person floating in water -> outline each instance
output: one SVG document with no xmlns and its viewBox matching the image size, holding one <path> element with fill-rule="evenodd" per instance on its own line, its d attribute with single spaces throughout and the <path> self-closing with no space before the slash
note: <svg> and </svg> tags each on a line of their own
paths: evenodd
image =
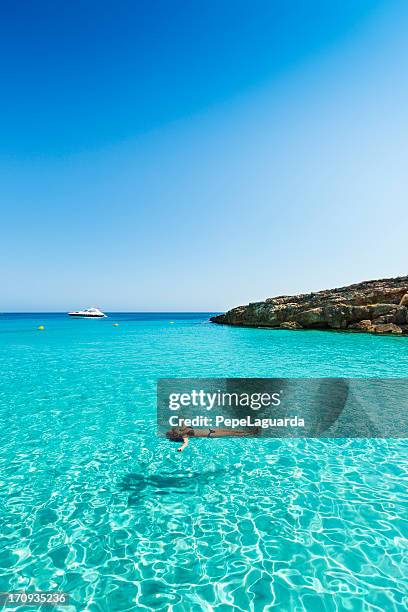
<svg viewBox="0 0 408 612">
<path fill-rule="evenodd" d="M 190 438 L 213 438 L 236 437 L 248 437 L 257 436 L 259 433 L 259 427 L 254 427 L 250 429 L 243 430 L 231 429 L 223 429 L 219 428 L 215 429 L 210 428 L 200 429 L 196 429 L 189 427 L 176 427 L 166 432 L 166 437 L 173 442 L 182 442 L 181 446 L 176 451 L 181 452 L 188 446 Z"/>
</svg>

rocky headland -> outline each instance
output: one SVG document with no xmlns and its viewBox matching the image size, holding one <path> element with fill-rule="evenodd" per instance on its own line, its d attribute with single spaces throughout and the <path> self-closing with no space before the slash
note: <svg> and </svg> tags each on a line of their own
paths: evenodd
<svg viewBox="0 0 408 612">
<path fill-rule="evenodd" d="M 288 329 L 293 330 L 311 329 L 338 330 L 379 334 L 408 335 L 408 276 L 367 281 L 340 288 L 292 296 L 279 296 L 235 308 L 225 313 L 211 318 L 214 323 L 238 326 Z"/>
</svg>

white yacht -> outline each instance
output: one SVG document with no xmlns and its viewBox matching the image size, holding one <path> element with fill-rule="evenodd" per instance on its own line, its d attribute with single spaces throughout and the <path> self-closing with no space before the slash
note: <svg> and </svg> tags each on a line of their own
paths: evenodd
<svg viewBox="0 0 408 612">
<path fill-rule="evenodd" d="M 70 316 L 77 317 L 96 318 L 100 318 L 107 317 L 106 313 L 105 315 L 100 309 L 93 307 L 86 309 L 77 311 L 69 312 L 68 315 Z"/>
</svg>

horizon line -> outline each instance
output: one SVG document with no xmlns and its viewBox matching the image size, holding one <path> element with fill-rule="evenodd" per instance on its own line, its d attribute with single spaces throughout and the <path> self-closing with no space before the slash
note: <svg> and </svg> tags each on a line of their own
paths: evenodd
<svg viewBox="0 0 408 612">
<path fill-rule="evenodd" d="M 195 310 L 175 311 L 173 310 L 157 311 L 119 310 L 106 310 L 105 312 L 113 314 L 205 314 L 223 312 L 218 310 L 207 310 L 209 311 Z M 0 315 L 9 314 L 65 314 L 69 315 L 67 311 L 36 310 L 24 311 L 16 310 L 14 311 L 0 311 Z"/>
</svg>

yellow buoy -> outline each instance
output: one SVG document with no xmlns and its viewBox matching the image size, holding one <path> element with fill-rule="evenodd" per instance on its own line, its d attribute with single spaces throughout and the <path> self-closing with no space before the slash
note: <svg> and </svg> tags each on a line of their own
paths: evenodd
<svg viewBox="0 0 408 612">
<path fill-rule="evenodd" d="M 174 321 L 169 321 L 169 324 L 174 324 Z"/>
<path fill-rule="evenodd" d="M 43 330 L 46 328 L 42 325 L 41 324 L 38 328 L 38 330 Z"/>
<path fill-rule="evenodd" d="M 120 325 L 117 323 L 112 324 L 113 326 L 117 327 Z"/>
</svg>

